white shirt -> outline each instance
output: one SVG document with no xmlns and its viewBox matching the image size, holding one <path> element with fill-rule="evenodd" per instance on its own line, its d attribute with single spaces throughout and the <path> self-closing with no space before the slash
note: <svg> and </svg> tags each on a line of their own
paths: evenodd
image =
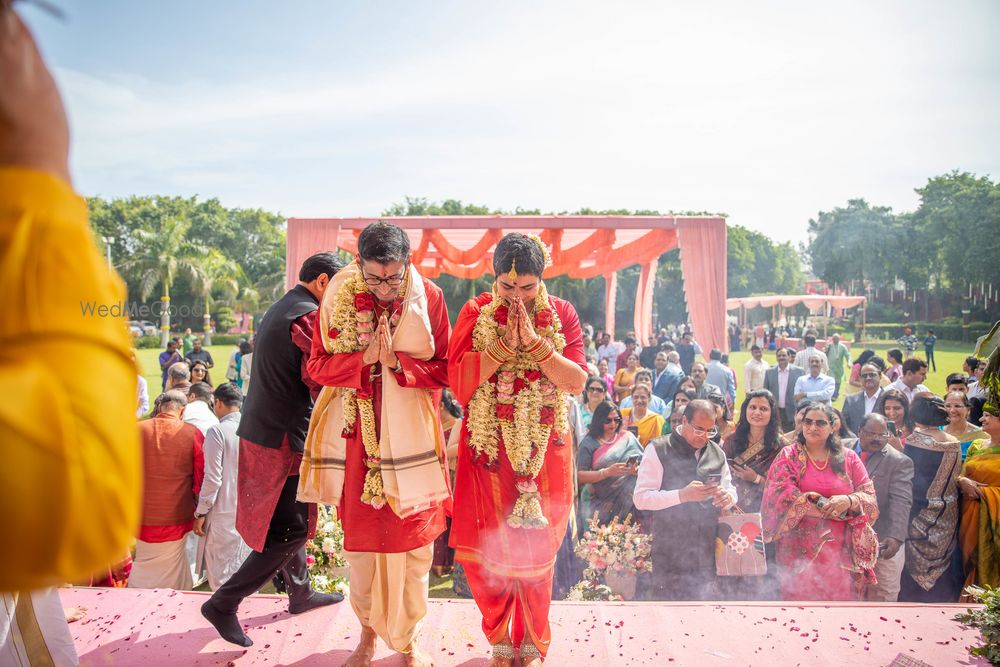
<svg viewBox="0 0 1000 667">
<path fill-rule="evenodd" d="M 814 347 L 807 347 L 796 354 L 795 359 L 793 363 L 807 372 L 809 372 L 808 363 L 810 358 L 814 356 L 822 360 L 822 368 L 821 372 L 825 375 L 829 373 L 828 361 L 826 355 Z"/>
<path fill-rule="evenodd" d="M 784 408 L 786 405 L 786 399 L 788 388 L 789 372 L 788 365 L 783 370 L 779 365 L 777 373 L 779 390 L 777 399 L 779 408 Z"/>
<path fill-rule="evenodd" d="M 751 391 L 763 388 L 764 384 L 765 373 L 770 367 L 766 361 L 752 358 L 745 364 L 744 370 L 746 391 Z"/>
<path fill-rule="evenodd" d="M 647 446 L 644 451 L 642 460 L 640 464 L 633 496 L 633 501 L 636 508 L 642 510 L 662 510 L 681 504 L 680 489 L 665 490 L 661 489 L 664 471 L 654 446 Z M 735 504 L 738 498 L 736 489 L 732 482 L 731 472 L 728 463 L 724 463 L 722 469 L 720 485 L 732 499 Z"/>
<path fill-rule="evenodd" d="M 923 384 L 919 384 L 911 390 L 904 382 L 901 376 L 899 379 L 889 385 L 886 389 L 895 389 L 901 391 L 907 398 L 911 404 L 915 395 L 922 392 L 927 392 L 931 391 Z"/>
<path fill-rule="evenodd" d="M 183 414 L 183 421 L 196 426 L 204 436 L 211 427 L 219 424 L 219 421 L 208 404 L 201 400 L 193 400 L 185 406 Z"/>
<path fill-rule="evenodd" d="M 204 443 L 204 480 L 200 490 L 196 513 L 207 515 L 205 524 L 206 536 L 200 539 L 199 552 L 203 552 L 210 586 L 215 591 L 238 570 L 251 551 L 237 531 L 235 525 L 238 494 L 237 487 L 239 452 L 239 438 L 236 433 L 240 422 L 241 413 L 235 412 L 225 416 L 207 431 Z"/>
<path fill-rule="evenodd" d="M 148 412 L 150 407 L 148 391 L 148 384 L 144 377 L 140 375 L 137 378 L 137 417 L 142 417 Z"/>
<path fill-rule="evenodd" d="M 867 393 L 864 393 L 865 409 L 865 415 L 870 414 L 874 412 L 875 406 L 882 392 L 882 388 L 878 387 L 873 397 L 869 397 Z"/>
<path fill-rule="evenodd" d="M 807 399 L 811 401 L 817 401 L 827 403 L 831 400 L 835 389 L 835 380 L 831 377 L 822 373 L 813 378 L 811 374 L 799 377 L 796 381 L 793 394 L 805 393 Z"/>
<path fill-rule="evenodd" d="M 608 366 L 608 371 L 609 375 L 614 376 L 617 369 L 617 358 L 620 353 L 625 350 L 624 344 L 613 341 L 607 345 L 601 345 L 597 350 L 598 362 L 602 359 L 607 360 Z"/>
</svg>

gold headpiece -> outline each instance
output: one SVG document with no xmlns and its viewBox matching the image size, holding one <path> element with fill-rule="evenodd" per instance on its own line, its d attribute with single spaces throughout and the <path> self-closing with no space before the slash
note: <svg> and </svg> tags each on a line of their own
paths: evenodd
<svg viewBox="0 0 1000 667">
<path fill-rule="evenodd" d="M 512 265 L 510 270 L 507 274 L 508 279 L 512 284 L 516 279 L 517 275 L 516 266 L 516 259 L 512 259 Z"/>
<path fill-rule="evenodd" d="M 543 257 L 544 267 L 546 268 L 552 265 L 552 259 L 547 247 L 538 235 L 530 234 L 525 235 L 534 242 L 538 246 L 542 253 Z"/>
</svg>

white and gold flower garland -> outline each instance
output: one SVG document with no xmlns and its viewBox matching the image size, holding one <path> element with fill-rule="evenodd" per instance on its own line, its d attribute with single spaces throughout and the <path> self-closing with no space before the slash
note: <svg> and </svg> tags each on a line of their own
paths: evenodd
<svg viewBox="0 0 1000 667">
<path fill-rule="evenodd" d="M 334 298 L 329 320 L 326 344 L 327 351 L 332 354 L 363 352 L 368 348 L 376 326 L 374 309 L 375 299 L 363 278 L 362 270 L 358 266 L 354 279 L 345 281 Z M 367 469 L 361 500 L 379 510 L 386 504 L 381 471 L 380 445 L 378 441 L 373 401 L 371 397 L 358 397 L 357 389 L 342 388 L 344 423 L 343 438 L 354 437 L 358 415 L 360 417 L 362 442 L 366 453 L 365 462 Z M 409 284 L 408 270 L 392 307 L 390 322 L 391 328 L 398 324 L 401 306 Z"/>
<path fill-rule="evenodd" d="M 491 468 L 496 466 L 501 439 L 513 468 L 519 496 L 507 521 L 511 527 L 540 528 L 549 524 L 542 512 L 536 478 L 541 469 L 549 444 L 562 444 L 560 437 L 569 430 L 565 392 L 558 389 L 540 370 L 539 363 L 523 350 L 502 364 L 491 379 L 476 389 L 469 403 L 468 418 L 469 442 L 478 463 Z M 506 331 L 506 311 L 498 318 L 498 312 L 510 306 L 494 292 L 493 300 L 482 307 L 472 333 L 473 350 L 483 352 Z M 534 319 L 538 335 L 550 344 L 555 352 L 561 353 L 566 343 L 558 316 L 550 303 L 544 283 L 540 283 L 534 305 Z"/>
</svg>

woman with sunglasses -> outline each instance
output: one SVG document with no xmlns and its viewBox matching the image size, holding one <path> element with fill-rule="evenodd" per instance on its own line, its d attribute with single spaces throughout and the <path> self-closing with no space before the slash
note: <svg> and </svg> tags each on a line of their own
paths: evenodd
<svg viewBox="0 0 1000 667">
<path fill-rule="evenodd" d="M 598 406 L 607 399 L 607 388 L 603 380 L 597 376 L 590 376 L 587 381 L 582 399 L 579 405 L 579 420 L 578 424 L 579 428 L 578 434 L 580 442 L 584 439 L 588 432 L 594 412 Z"/>
<path fill-rule="evenodd" d="M 775 543 L 776 558 L 780 573 L 780 592 L 783 600 L 860 600 L 865 583 L 874 581 L 873 568 L 877 558 L 877 539 L 871 527 L 878 515 L 874 487 L 861 460 L 853 450 L 844 449 L 833 428 L 834 412 L 823 403 L 812 403 L 805 412 L 796 442 L 781 450 L 770 469 L 761 506 L 764 540 Z"/>
<path fill-rule="evenodd" d="M 211 387 L 212 386 L 207 364 L 202 361 L 196 361 L 191 364 L 190 374 L 191 372 L 191 385 L 201 382 L 206 383 Z"/>
<path fill-rule="evenodd" d="M 643 451 L 638 439 L 630 432 L 623 428 L 621 412 L 611 401 L 602 401 L 595 410 L 586 437 L 582 440 L 577 458 L 577 479 L 581 489 L 581 513 L 588 521 L 596 512 L 601 523 L 609 523 L 614 516 L 623 519 L 630 513 L 636 514 L 632 499 L 638 467 Z M 586 490 L 587 505 L 582 501 Z"/>
</svg>

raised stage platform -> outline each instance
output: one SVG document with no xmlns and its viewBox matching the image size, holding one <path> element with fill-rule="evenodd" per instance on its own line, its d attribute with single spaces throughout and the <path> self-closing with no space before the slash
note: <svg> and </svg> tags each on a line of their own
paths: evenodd
<svg viewBox="0 0 1000 667">
<path fill-rule="evenodd" d="M 933 666 L 989 664 L 968 655 L 965 647 L 978 641 L 978 634 L 951 620 L 965 605 L 908 605 L 735 603 L 723 604 L 669 603 L 558 603 L 552 606 L 553 647 L 545 664 L 556 666 L 596 667 L 607 665 L 694 665 L 841 666 L 888 665 L 901 655 Z M 287 597 L 257 595 L 245 601 L 240 615 L 255 646 L 246 650 L 224 642 L 202 618 L 198 609 L 207 597 L 205 593 L 145 590 L 71 588 L 60 590 L 64 606 L 87 606 L 86 619 L 70 625 L 83 666 L 186 667 L 196 665 L 336 666 L 343 663 L 355 646 L 361 630 L 348 602 L 296 616 L 286 613 Z M 432 600 L 420 642 L 440 666 L 488 665 L 489 649 L 479 629 L 479 614 L 473 602 L 462 600 Z M 404 664 L 380 642 L 374 665 L 385 667 Z"/>
</svg>

